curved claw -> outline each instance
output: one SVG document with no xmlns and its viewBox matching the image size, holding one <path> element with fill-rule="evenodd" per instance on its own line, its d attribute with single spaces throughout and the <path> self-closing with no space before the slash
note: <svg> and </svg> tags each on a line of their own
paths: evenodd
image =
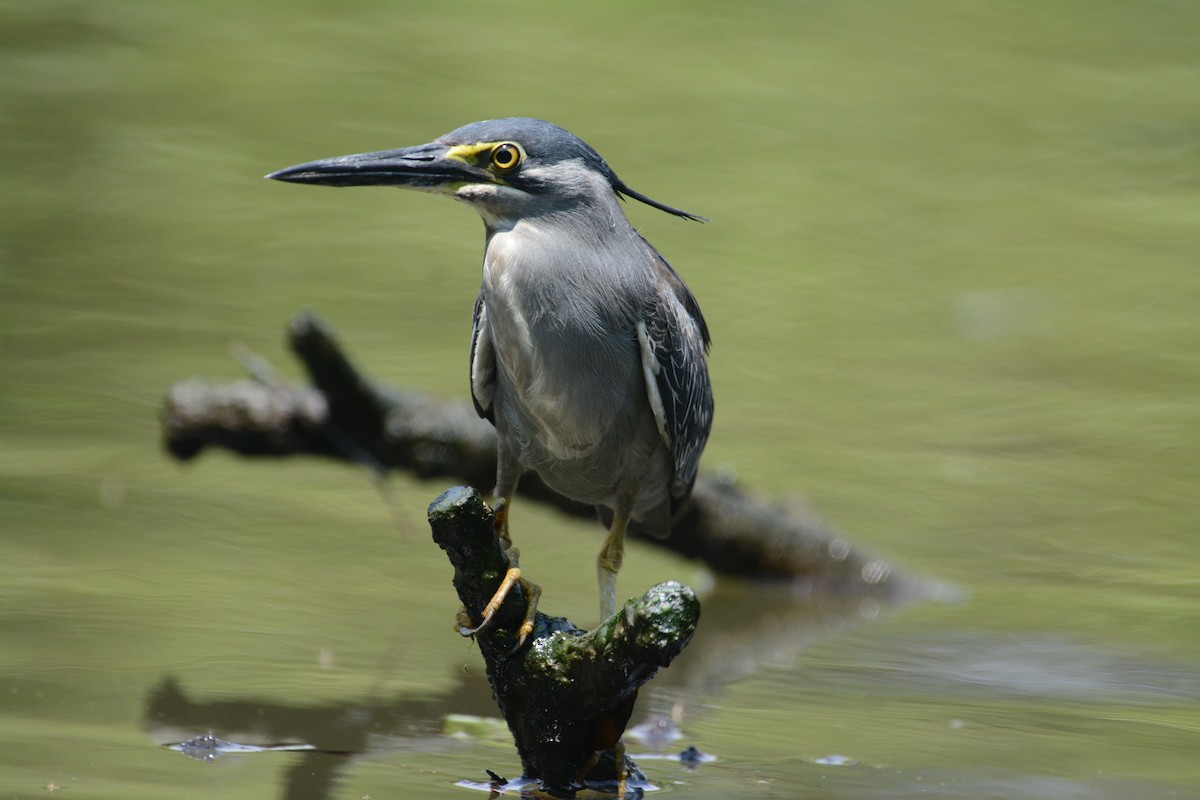
<svg viewBox="0 0 1200 800">
<path fill-rule="evenodd" d="M 540 586 L 522 578 L 520 582 L 526 598 L 526 612 L 522 623 L 517 633 L 517 643 L 511 651 L 510 655 L 514 654 L 521 649 L 533 629 L 536 616 L 536 610 L 542 591 Z"/>
<path fill-rule="evenodd" d="M 526 609 L 524 618 L 516 633 L 517 643 L 510 653 L 515 653 L 520 650 L 533 630 L 538 600 L 541 594 L 541 588 L 522 577 L 519 565 L 519 550 L 512 546 L 508 531 L 508 512 L 509 502 L 506 496 L 499 496 L 493 510 L 495 532 L 510 566 L 491 599 L 483 609 L 480 623 L 471 628 L 471 620 L 463 608 L 456 621 L 459 632 L 464 636 L 473 636 L 486 629 L 491 625 L 495 615 L 514 586 L 519 585 L 523 590 L 526 601 Z"/>
<path fill-rule="evenodd" d="M 462 636 L 473 636 L 486 629 L 491 625 L 496 613 L 514 586 L 519 585 L 524 593 L 526 601 L 526 609 L 523 621 L 516 633 L 517 643 L 511 652 L 515 653 L 522 647 L 533 630 L 538 600 L 542 592 L 541 587 L 521 577 L 520 567 L 510 567 L 489 603 L 484 607 L 481 623 L 471 628 L 464 609 L 457 621 L 458 630 Z"/>
</svg>

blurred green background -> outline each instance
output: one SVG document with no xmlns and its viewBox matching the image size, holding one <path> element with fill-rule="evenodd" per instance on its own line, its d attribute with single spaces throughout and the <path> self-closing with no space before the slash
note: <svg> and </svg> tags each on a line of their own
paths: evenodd
<svg viewBox="0 0 1200 800">
<path fill-rule="evenodd" d="M 478 287 L 483 228 L 470 209 L 411 192 L 299 188 L 261 180 L 266 171 L 313 158 L 420 143 L 472 120 L 515 114 L 547 118 L 581 135 L 637 190 L 713 220 L 693 225 L 633 203 L 630 217 L 693 286 L 712 328 L 717 419 L 702 468 L 728 470 L 765 496 L 804 497 L 856 545 L 965 591 L 963 603 L 924 603 L 886 614 L 859 607 L 831 618 L 801 610 L 762 639 L 733 647 L 744 663 L 665 675 L 648 708 L 674 709 L 685 740 L 721 759 L 693 774 L 664 761 L 643 763 L 652 780 L 685 797 L 1200 797 L 1200 575 L 1196 543 L 1200 449 L 1200 10 L 1193 1 L 608 3 L 0 2 L 0 797 L 221 797 L 472 797 L 453 781 L 520 769 L 512 745 L 441 737 L 444 713 L 491 713 L 477 652 L 451 632 L 450 568 L 428 538 L 423 509 L 446 486 L 394 477 L 382 488 L 356 469 L 321 461 L 255 462 L 215 453 L 182 467 L 160 452 L 160 401 L 170 384 L 187 377 L 239 378 L 229 343 L 240 342 L 296 375 L 280 342 L 288 317 L 308 306 L 333 323 L 360 364 L 381 381 L 464 399 L 470 309 Z M 311 737 L 367 719 L 366 757 L 335 767 L 284 753 L 199 764 L 153 746 L 172 739 L 155 704 L 176 692 L 230 708 L 188 709 L 201 721 L 244 712 L 243 739 L 266 737 L 251 720 L 312 716 Z M 592 624 L 597 530 L 525 504 L 513 513 L 524 569 L 544 586 L 546 608 Z M 711 582 L 696 566 L 638 546 L 620 575 L 623 596 L 672 577 L 705 589 L 712 620 L 761 603 L 759 588 Z M 325 783 L 303 777 L 311 763 L 338 773 Z M 858 765 L 817 763 L 835 752 Z"/>
</svg>

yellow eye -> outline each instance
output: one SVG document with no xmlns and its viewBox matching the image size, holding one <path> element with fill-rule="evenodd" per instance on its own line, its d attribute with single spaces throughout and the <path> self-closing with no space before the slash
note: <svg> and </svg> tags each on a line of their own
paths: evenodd
<svg viewBox="0 0 1200 800">
<path fill-rule="evenodd" d="M 491 157 L 491 161 L 493 166 L 502 171 L 508 171 L 513 169 L 521 163 L 524 154 L 518 144 L 512 143 L 503 143 L 498 145 L 492 150 Z"/>
</svg>

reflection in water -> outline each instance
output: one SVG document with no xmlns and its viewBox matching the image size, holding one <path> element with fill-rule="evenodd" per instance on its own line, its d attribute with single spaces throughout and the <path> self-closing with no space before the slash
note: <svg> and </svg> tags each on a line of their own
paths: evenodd
<svg viewBox="0 0 1200 800">
<path fill-rule="evenodd" d="M 330 796 L 352 760 L 373 750 L 444 750 L 454 747 L 454 739 L 446 735 L 446 720 L 466 714 L 497 715 L 489 687 L 480 674 L 470 675 L 455 670 L 456 687 L 441 696 L 378 698 L 308 706 L 258 698 L 207 700 L 190 698 L 174 678 L 168 677 L 150 691 L 145 704 L 144 722 L 154 739 L 171 747 L 206 762 L 225 754 L 289 750 L 308 750 L 289 770 L 284 796 L 296 800 Z M 690 714 L 712 706 L 724 688 L 755 673 L 762 665 L 788 665 L 802 649 L 855 623 L 875 618 L 890 602 L 889 597 L 820 598 L 791 584 L 720 580 L 704 603 L 702 621 L 692 643 L 680 658 L 642 691 L 643 707 L 649 711 L 646 721 L 630 730 L 628 736 L 654 752 L 641 758 L 677 760 L 692 770 L 717 758 L 690 746 L 680 747 Z"/>
<path fill-rule="evenodd" d="M 454 740 L 440 735 L 440 721 L 449 708 L 477 711 L 491 707 L 490 690 L 482 679 L 464 680 L 449 696 L 432 698 L 353 700 L 316 706 L 304 706 L 280 700 L 245 698 L 237 700 L 198 700 L 190 698 L 173 677 L 167 677 L 147 695 L 143 722 L 154 740 L 164 745 L 193 735 L 222 737 L 266 749 L 279 742 L 306 742 L 311 748 L 288 770 L 283 796 L 292 800 L 314 800 L 333 796 L 341 774 L 353 760 L 372 749 L 400 749 L 450 749 Z"/>
<path fill-rule="evenodd" d="M 306 751 L 315 749 L 311 744 L 281 744 L 260 746 L 241 744 L 220 739 L 210 732 L 179 743 L 168 745 L 168 749 L 174 750 L 194 759 L 206 762 L 211 762 L 224 755 L 287 751 Z"/>
<path fill-rule="evenodd" d="M 631 753 L 632 758 L 639 761 L 644 760 L 675 761 L 683 765 L 686 771 L 693 772 L 702 764 L 716 762 L 717 756 L 703 752 L 694 746 L 690 746 L 677 753 Z"/>
<path fill-rule="evenodd" d="M 506 779 L 487 769 L 490 779 L 487 783 L 465 780 L 455 782 L 457 787 L 487 792 L 490 799 L 504 797 L 515 797 L 524 800 L 545 800 L 559 795 L 549 795 L 542 791 L 538 780 L 524 777 Z M 644 776 L 632 777 L 627 778 L 625 800 L 637 800 L 646 796 L 646 793 L 656 791 L 659 787 L 645 780 Z M 577 798 L 614 797 L 615 789 L 612 783 L 593 786 L 588 785 L 572 796 Z"/>
<path fill-rule="evenodd" d="M 893 697 L 930 695 L 977 700 L 985 698 L 1017 698 L 1051 701 L 1122 703 L 1137 705 L 1200 700 L 1200 677 L 1192 664 L 1164 661 L 1147 652 L 1098 646 L 1055 635 L 1033 636 L 986 635 L 972 632 L 938 632 L 906 636 L 902 639 L 873 637 L 869 643 L 844 643 L 841 649 L 844 658 L 855 663 L 852 670 L 843 662 L 806 664 L 805 680 L 812 687 L 838 686 L 839 691 L 877 693 L 882 687 Z"/>
<path fill-rule="evenodd" d="M 682 727 L 690 716 L 711 707 L 725 687 L 754 675 L 764 666 L 789 667 L 806 647 L 859 623 L 871 621 L 898 602 L 895 594 L 882 587 L 876 595 L 856 593 L 851 598 L 816 594 L 802 584 L 786 582 L 767 583 L 721 580 L 703 601 L 701 623 L 690 645 L 672 666 L 643 692 L 644 703 L 651 715 L 649 721 L 637 729 L 648 734 L 647 745 L 666 747 L 674 743 L 673 725 Z M 910 602 L 921 598 L 942 600 L 954 597 L 954 592 L 943 586 L 906 577 L 904 582 L 909 588 L 899 602 Z"/>
</svg>

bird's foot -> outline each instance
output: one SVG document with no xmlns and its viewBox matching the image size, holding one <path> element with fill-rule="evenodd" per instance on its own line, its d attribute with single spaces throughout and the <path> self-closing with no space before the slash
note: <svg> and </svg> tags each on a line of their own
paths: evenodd
<svg viewBox="0 0 1200 800">
<path fill-rule="evenodd" d="M 516 632 L 517 642 L 512 652 L 514 653 L 522 647 L 533 629 L 538 600 L 541 594 L 541 587 L 521 577 L 520 567 L 512 566 L 506 572 L 505 576 L 491 599 L 483 610 L 480 623 L 472 627 L 470 618 L 464 607 L 456 618 L 456 626 L 462 636 L 473 636 L 486 629 L 491 625 L 497 612 L 513 587 L 519 585 L 524 593 L 526 601 L 525 614 L 521 625 Z"/>
<path fill-rule="evenodd" d="M 508 512 L 509 502 L 506 497 L 498 497 L 494 503 L 493 514 L 493 526 L 502 548 L 507 551 L 512 549 L 512 545 L 508 530 Z"/>
<path fill-rule="evenodd" d="M 517 643 L 509 654 L 514 654 L 521 649 L 533 629 L 537 607 L 542 591 L 540 586 L 522 578 L 521 585 L 526 597 L 526 611 L 522 623 L 517 632 Z"/>
</svg>

